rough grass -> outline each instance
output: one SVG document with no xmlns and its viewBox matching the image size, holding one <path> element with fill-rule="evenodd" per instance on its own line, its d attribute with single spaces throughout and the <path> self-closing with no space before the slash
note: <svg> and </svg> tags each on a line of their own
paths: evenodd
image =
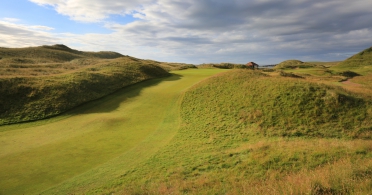
<svg viewBox="0 0 372 195">
<path fill-rule="evenodd" d="M 2 94 L 0 105 L 0 124 L 6 124 L 32 120 L 41 119 L 59 114 L 88 101 L 100 98 L 126 86 L 148 79 L 169 76 L 168 72 L 158 66 L 141 61 L 137 61 L 127 57 L 117 59 L 108 61 L 102 63 L 98 63 L 93 66 L 82 69 L 68 74 L 64 74 L 42 77 L 22 77 L 0 78 L 0 94 Z"/>
<path fill-rule="evenodd" d="M 201 69 L 217 68 L 220 69 L 250 69 L 250 67 L 249 67 L 244 64 L 225 63 L 206 63 L 196 66 Z"/>
<path fill-rule="evenodd" d="M 112 59 L 122 57 L 124 55 L 114 52 L 85 52 L 72 49 L 64 45 L 54 45 L 52 46 L 45 46 L 22 48 L 0 48 L 0 65 L 3 66 L 10 65 L 14 63 L 17 64 L 34 64 L 56 62 L 65 62 L 80 58 L 89 58 Z"/>
<path fill-rule="evenodd" d="M 348 77 L 340 74 L 351 69 L 334 67 L 330 69 L 319 67 L 300 69 L 288 69 L 281 72 L 266 72 L 243 70 L 230 71 L 203 81 L 193 87 L 189 88 L 192 84 L 222 70 L 213 69 L 177 71 L 180 76 L 167 78 L 165 85 L 154 80 L 139 84 L 152 83 L 149 91 L 138 91 L 128 97 L 118 96 L 119 100 L 112 104 L 93 103 L 79 109 L 76 113 L 51 120 L 28 124 L 0 127 L 0 141 L 4 147 L 0 149 L 2 174 L 0 186 L 7 186 L 3 192 L 17 194 L 28 192 L 48 194 L 265 194 L 369 194 L 372 190 L 372 144 L 371 140 L 372 120 L 370 70 L 363 67 L 351 70 L 362 76 Z M 349 82 L 337 82 L 347 78 Z M 117 104 L 124 100 L 125 104 Z M 114 100 L 108 97 L 109 102 Z M 137 96 L 140 100 L 136 103 Z M 186 90 L 185 94 L 180 96 Z"/>
<path fill-rule="evenodd" d="M 227 74 L 223 76 L 210 79 L 206 84 L 193 91 L 194 97 L 185 100 L 185 102 L 194 102 L 188 107 L 191 107 L 189 114 L 199 116 L 207 114 L 205 117 L 217 120 L 210 124 L 222 125 L 218 121 L 226 119 L 224 118 L 238 119 L 239 123 L 235 124 L 242 127 L 252 124 L 256 125 L 261 128 L 260 132 L 266 135 L 302 136 L 335 137 L 344 137 L 365 136 L 358 132 L 360 129 L 371 128 L 370 101 L 349 93 L 342 89 L 319 84 L 306 82 L 301 79 L 270 77 L 265 76 L 264 74 L 252 71 L 237 71 L 233 74 Z M 208 97 L 208 101 L 204 98 L 196 98 L 196 96 Z M 236 89 L 244 89 L 237 93 Z M 222 112 L 225 116 L 220 116 Z"/>
<path fill-rule="evenodd" d="M 341 89 L 312 83 L 307 83 L 299 79 L 271 78 L 252 71 L 231 71 L 204 81 L 188 90 L 183 98 L 181 110 L 182 123 L 179 132 L 169 144 L 148 160 L 129 170 L 116 179 L 90 192 L 104 194 L 118 193 L 123 194 L 367 194 L 371 191 L 372 155 L 371 129 L 360 130 L 359 125 L 364 123 L 370 125 L 370 104 L 360 104 L 359 99 L 345 99 L 341 101 L 336 97 L 348 94 Z M 350 123 L 356 126 L 343 129 L 350 121 L 343 123 L 343 119 L 359 121 L 358 115 L 353 115 L 359 110 L 363 112 L 368 112 L 364 119 L 356 123 Z M 339 120 L 322 121 L 333 113 Z M 319 112 L 321 117 L 312 117 Z M 285 122 L 297 118 L 298 121 Z M 306 127 L 301 128 L 301 124 L 306 124 Z M 338 139 L 334 137 L 342 137 L 347 139 Z M 363 111 L 362 105 L 368 109 Z M 337 106 L 332 105 L 338 101 Z"/>
<path fill-rule="evenodd" d="M 342 61 L 335 61 L 327 62 L 313 61 L 309 61 L 308 63 L 317 65 L 327 67 L 327 68 L 332 67 L 337 65 Z"/>
<path fill-rule="evenodd" d="M 0 78 L 5 77 L 31 77 L 64 74 L 74 72 L 86 68 L 88 66 L 94 69 L 94 65 L 98 63 L 110 63 L 110 59 L 115 59 L 124 57 L 131 60 L 139 63 L 150 64 L 159 66 L 168 71 L 191 68 L 195 68 L 193 64 L 175 63 L 161 62 L 150 60 L 142 60 L 129 56 L 125 56 L 119 53 L 107 51 L 95 52 L 87 52 L 75 50 L 63 45 L 55 45 L 51 46 L 46 46 L 23 48 L 0 48 Z"/>
<path fill-rule="evenodd" d="M 129 98 L 118 107 L 98 103 L 93 107 L 89 105 L 81 110 L 80 116 L 74 116 L 32 128 L 14 128 L 19 130 L 3 130 L 2 136 L 4 145 L 3 172 L 8 177 L 0 181 L 10 181 L 2 185 L 9 186 L 6 192 L 18 194 L 27 190 L 40 193 L 50 187 L 44 194 L 202 194 L 367 194 L 372 190 L 371 171 L 372 146 L 370 130 L 371 105 L 368 98 L 359 96 L 340 88 L 328 86 L 300 79 L 277 76 L 270 77 L 257 71 L 242 70 L 230 71 L 203 81 L 188 89 L 193 83 L 221 70 L 217 69 L 179 71 L 180 80 L 163 82 L 138 92 L 134 99 Z M 19 169 L 25 178 L 22 182 L 14 180 L 20 178 Z M 181 101 L 177 101 L 181 92 L 187 90 Z M 28 164 L 18 161 L 24 155 Z M 17 145 L 22 142 L 27 143 L 16 149 L 13 144 Z M 56 150 L 60 151 L 55 156 L 49 157 Z M 49 162 L 50 166 L 45 167 L 44 162 Z M 147 131 L 140 133 L 143 126 Z M 45 141 L 33 142 L 38 138 Z M 107 96 L 109 102 L 114 100 Z M 132 85 L 132 89 L 140 89 Z M 16 186 L 23 186 L 22 190 Z"/>
<path fill-rule="evenodd" d="M 287 60 L 285 61 L 284 61 L 275 66 L 274 69 L 288 69 L 305 68 L 322 67 L 324 66 L 318 64 L 318 65 L 306 62 L 303 62 L 299 60 Z"/>
<path fill-rule="evenodd" d="M 354 55 L 342 62 L 334 68 L 359 68 L 365 66 L 371 66 L 372 64 L 372 47 L 362 51 L 357 54 Z"/>
<path fill-rule="evenodd" d="M 45 46 L 25 48 L 0 48 L 0 92 L 1 96 L 0 107 L 0 125 L 41 119 L 57 115 L 88 101 L 100 98 L 126 86 L 149 79 L 170 76 L 167 71 L 179 69 L 195 68 L 195 66 L 188 64 L 159 62 L 151 60 L 143 60 L 128 56 L 124 56 L 115 52 L 86 52 L 75 50 L 63 45 L 54 45 L 52 46 Z"/>
</svg>

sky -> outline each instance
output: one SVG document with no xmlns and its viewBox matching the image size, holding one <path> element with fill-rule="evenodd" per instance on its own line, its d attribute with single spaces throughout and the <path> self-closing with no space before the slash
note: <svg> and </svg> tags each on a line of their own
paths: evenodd
<svg viewBox="0 0 372 195">
<path fill-rule="evenodd" d="M 74 49 L 85 51 L 113 51 L 143 59 L 149 59 L 167 62 L 179 62 L 196 64 L 229 62 L 234 63 L 245 63 L 253 61 L 261 65 L 275 64 L 288 59 L 296 59 L 304 61 L 339 61 L 344 60 L 352 55 L 372 46 L 372 0 L 366 0 L 212 0 L 0 0 L 0 47 L 16 48 L 45 45 L 62 44 Z"/>
</svg>

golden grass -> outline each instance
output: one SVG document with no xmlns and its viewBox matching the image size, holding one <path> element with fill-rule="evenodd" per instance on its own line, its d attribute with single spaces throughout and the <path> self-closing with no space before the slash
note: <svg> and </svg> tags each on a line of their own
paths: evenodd
<svg viewBox="0 0 372 195">
<path fill-rule="evenodd" d="M 159 179 L 158 175 L 150 173 L 140 180 L 143 183 L 129 182 L 118 191 L 119 194 L 134 194 L 138 193 L 147 194 L 222 194 L 230 194 L 234 195 L 243 194 L 368 194 L 372 184 L 372 167 L 371 156 L 367 158 L 357 158 L 353 157 L 353 152 L 361 152 L 365 151 L 371 154 L 372 148 L 372 142 L 360 140 L 348 141 L 320 139 L 322 140 L 292 140 L 281 139 L 277 140 L 262 140 L 252 144 L 245 144 L 234 149 L 219 151 L 225 154 L 243 152 L 246 150 L 257 150 L 264 154 L 257 153 L 257 158 L 265 158 L 265 153 L 269 151 L 278 153 L 283 152 L 303 152 L 322 149 L 326 151 L 328 149 L 348 150 L 351 155 L 342 157 L 312 168 L 303 168 L 297 171 L 292 171 L 284 172 L 279 170 L 273 169 L 266 171 L 262 177 L 258 178 L 253 178 L 250 176 L 246 176 L 233 168 L 229 170 L 215 170 L 212 172 L 198 172 L 200 173 L 186 178 L 182 173 L 182 167 L 176 168 L 170 172 L 172 176 L 167 179 Z"/>
</svg>

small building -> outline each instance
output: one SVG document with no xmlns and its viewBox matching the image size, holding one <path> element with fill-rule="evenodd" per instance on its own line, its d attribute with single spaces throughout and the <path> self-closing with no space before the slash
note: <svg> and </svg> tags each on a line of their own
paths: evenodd
<svg viewBox="0 0 372 195">
<path fill-rule="evenodd" d="M 259 65 L 254 62 L 249 62 L 245 65 L 252 69 L 255 69 L 256 68 L 257 70 Z"/>
</svg>

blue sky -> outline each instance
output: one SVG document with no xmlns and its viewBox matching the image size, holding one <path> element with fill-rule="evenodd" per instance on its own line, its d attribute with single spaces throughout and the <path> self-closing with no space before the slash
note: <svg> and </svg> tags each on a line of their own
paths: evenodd
<svg viewBox="0 0 372 195">
<path fill-rule="evenodd" d="M 112 32 L 110 29 L 105 28 L 103 22 L 85 22 L 73 20 L 68 17 L 68 16 L 57 13 L 55 9 L 51 6 L 41 6 L 31 2 L 27 0 L 3 0 L 0 7 L 0 18 L 10 18 L 19 19 L 21 23 L 29 25 L 39 25 L 46 26 L 54 28 L 53 32 L 60 33 L 66 33 L 66 32 L 78 34 L 93 33 L 104 33 L 106 34 Z M 108 21 L 122 24 L 126 24 L 134 21 L 136 19 L 129 15 L 124 16 L 118 15 L 113 15 L 106 20 Z"/>
<path fill-rule="evenodd" d="M 330 61 L 343 60 L 353 54 L 372 46 L 372 0 L 330 0 L 326 1 L 316 0 L 232 0 L 228 1 L 216 0 L 134 0 L 128 1 L 106 0 L 1 0 L 0 13 L 0 47 L 23 47 L 43 45 L 64 44 L 75 49 L 87 51 L 114 51 L 144 59 L 152 59 L 160 61 L 194 63 L 222 62 L 245 63 L 252 60 L 260 64 L 268 64 L 277 63 L 289 59 L 298 59 L 304 61 Z"/>
</svg>

